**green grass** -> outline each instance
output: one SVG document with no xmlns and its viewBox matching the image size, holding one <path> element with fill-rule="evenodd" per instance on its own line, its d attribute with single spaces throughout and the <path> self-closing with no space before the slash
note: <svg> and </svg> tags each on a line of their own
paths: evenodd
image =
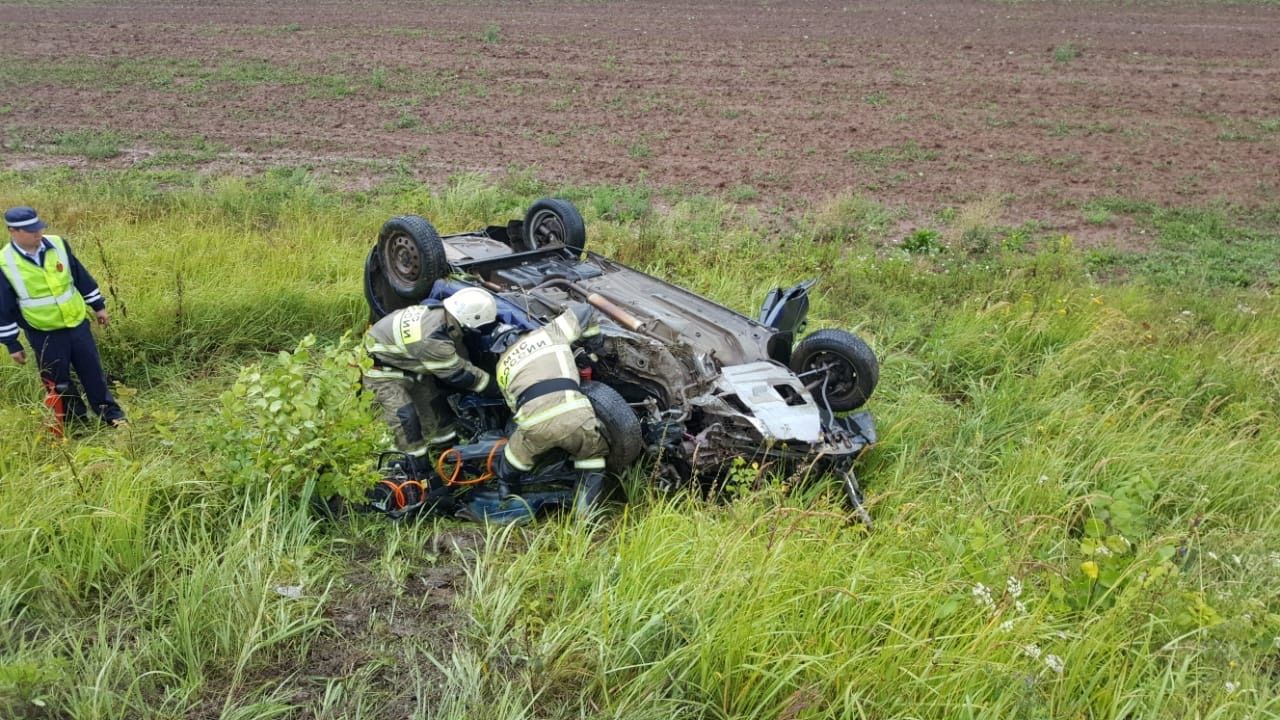
<svg viewBox="0 0 1280 720">
<path fill-rule="evenodd" d="M 1094 225 L 1101 225 L 1109 223 L 1114 219 L 1114 215 L 1105 209 L 1099 208 L 1088 208 L 1083 213 L 1084 220 L 1088 223 Z"/>
<path fill-rule="evenodd" d="M 1169 287 L 1192 283 L 1198 285 L 1247 287 L 1255 284 L 1273 288 L 1280 284 L 1280 219 L 1273 210 L 1242 214 L 1225 207 L 1187 208 L 1163 208 L 1144 203 L 1113 198 L 1094 201 L 1085 210 L 1085 217 L 1109 217 L 1113 214 L 1129 215 L 1156 237 L 1153 246 L 1143 253 L 1100 252 L 1094 259 L 1101 266 L 1120 264 L 1140 273 L 1155 283 Z"/>
<path fill-rule="evenodd" d="M 732 187 L 727 191 L 726 196 L 731 202 L 740 203 L 745 203 L 752 202 L 760 198 L 760 193 L 756 188 L 748 184 L 739 184 Z"/>
<path fill-rule="evenodd" d="M 887 146 L 869 149 L 849 149 L 845 154 L 845 159 L 874 167 L 886 167 L 892 165 L 930 161 L 937 159 L 939 155 L 938 151 L 922 148 L 912 140 L 904 144 Z"/>
<path fill-rule="evenodd" d="M 653 151 L 650 145 L 644 141 L 636 141 L 627 147 L 627 156 L 634 159 L 645 159 L 653 156 Z"/>
<path fill-rule="evenodd" d="M 261 85 L 299 88 L 310 97 L 325 98 L 345 97 L 355 92 L 350 79 L 339 74 L 317 71 L 311 66 L 250 58 L 230 58 L 204 61 L 154 57 L 145 57 L 100 61 L 69 57 L 54 61 L 9 57 L 0 59 L 0 90 L 12 92 L 52 84 L 95 91 L 112 90 L 133 86 L 143 86 L 184 93 L 201 94 L 213 89 L 228 92 Z"/>
<path fill-rule="evenodd" d="M 422 122 L 420 116 L 408 109 L 402 109 L 396 119 L 386 125 L 384 129 L 412 129 L 421 126 Z"/>
<path fill-rule="evenodd" d="M 1123 199 L 1098 202 L 1087 211 L 1126 217 L 1156 239 L 1149 255 L 1109 255 L 1104 266 L 1124 281 L 1098 283 L 1101 259 L 1035 227 L 983 226 L 995 201 L 938 215 L 940 229 L 894 236 L 905 212 L 853 195 L 835 197 L 795 220 L 688 191 L 634 186 L 549 187 L 529 171 L 513 170 L 504 185 L 464 175 L 435 190 L 402 179 L 362 193 L 340 193 L 299 169 L 283 168 L 252 179 L 157 171 L 0 173 L 0 202 L 35 204 L 100 279 L 116 317 L 99 342 L 134 426 L 54 444 L 40 430 L 41 406 L 32 368 L 0 364 L 0 649 L 0 718 L 346 717 L 518 718 L 1121 717 L 1277 717 L 1276 665 L 1280 660 L 1280 484 L 1277 257 L 1277 209 L 1165 208 Z M 559 520 L 520 530 L 490 530 L 479 554 L 452 548 L 463 537 L 452 523 L 393 524 L 371 517 L 322 522 L 297 494 L 298 469 L 256 455 L 240 419 L 274 417 L 226 395 L 244 364 L 265 363 L 313 332 L 323 345 L 364 324 L 358 268 L 383 219 L 394 213 L 420 212 L 448 234 L 520 215 L 530 200 L 549 193 L 571 197 L 585 212 L 592 247 L 752 314 L 768 288 L 820 275 L 810 327 L 850 327 L 868 339 L 882 360 L 881 384 L 871 402 L 882 440 L 859 465 L 877 527 L 871 533 L 848 523 L 838 490 L 824 478 L 771 478 L 772 468 L 739 464 L 731 499 L 657 496 L 643 467 L 625 480 L 636 502 L 587 523 Z M 364 457 L 337 458 L 338 470 L 354 473 Z M 439 591 L 442 576 L 458 580 L 458 598 Z M 331 370 L 319 378 L 339 389 L 342 373 Z"/>
<path fill-rule="evenodd" d="M 81 156 L 95 160 L 108 159 L 119 155 L 122 138 L 118 133 L 110 131 L 82 130 L 60 133 L 53 137 L 51 151 L 56 154 Z"/>
</svg>

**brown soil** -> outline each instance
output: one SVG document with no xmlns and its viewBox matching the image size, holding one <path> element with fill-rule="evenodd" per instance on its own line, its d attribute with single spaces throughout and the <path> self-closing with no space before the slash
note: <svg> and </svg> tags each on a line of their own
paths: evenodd
<svg viewBox="0 0 1280 720">
<path fill-rule="evenodd" d="M 304 163 L 358 186 L 388 175 L 397 162 L 433 185 L 458 172 L 500 173 L 517 166 L 555 183 L 587 184 L 645 182 L 794 208 L 852 191 L 906 207 L 917 217 L 944 207 L 1000 198 L 998 219 L 1015 225 L 1032 219 L 1097 240 L 1140 241 L 1129 227 L 1104 220 L 1085 223 L 1079 208 L 1091 198 L 1119 196 L 1182 206 L 1223 200 L 1248 206 L 1272 201 L 1280 184 L 1280 12 L 1256 5 L 945 2 L 621 2 L 429 3 L 414 1 L 319 3 L 308 0 L 184 4 L 144 1 L 90 6 L 0 5 L 0 29 L 10 38 L 0 70 L 7 152 L 2 166 L 136 163 L 200 134 L 217 149 L 192 160 L 212 172 L 251 171 L 266 165 Z M 128 151 L 106 162 L 49 155 L 47 142 L 60 131 L 112 128 L 127 137 Z"/>
</svg>

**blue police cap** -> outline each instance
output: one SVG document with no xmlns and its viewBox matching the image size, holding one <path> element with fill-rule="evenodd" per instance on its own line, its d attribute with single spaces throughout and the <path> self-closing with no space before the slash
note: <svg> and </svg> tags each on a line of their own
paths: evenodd
<svg viewBox="0 0 1280 720">
<path fill-rule="evenodd" d="M 5 224 L 10 228 L 31 232 L 42 230 L 47 226 L 41 221 L 35 209 L 28 206 L 20 206 L 6 210 L 4 214 Z"/>
</svg>

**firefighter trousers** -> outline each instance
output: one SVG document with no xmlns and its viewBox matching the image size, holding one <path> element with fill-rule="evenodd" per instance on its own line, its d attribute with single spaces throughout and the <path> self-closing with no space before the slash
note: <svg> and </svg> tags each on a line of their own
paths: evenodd
<svg viewBox="0 0 1280 720">
<path fill-rule="evenodd" d="M 455 436 L 454 425 L 455 417 L 447 402 L 445 395 L 434 378 L 403 373 L 399 377 L 383 370 L 376 370 L 378 377 L 364 375 L 363 387 L 372 393 L 387 425 L 393 430 L 397 449 L 414 456 L 426 455 L 429 445 L 450 442 Z"/>
<path fill-rule="evenodd" d="M 592 408 L 588 406 L 571 410 L 539 422 L 519 426 L 509 439 L 503 453 L 510 464 L 523 471 L 531 470 L 536 459 L 544 453 L 557 448 L 563 449 L 573 457 L 575 467 L 581 470 L 603 470 L 609 449 L 598 420 Z"/>
</svg>

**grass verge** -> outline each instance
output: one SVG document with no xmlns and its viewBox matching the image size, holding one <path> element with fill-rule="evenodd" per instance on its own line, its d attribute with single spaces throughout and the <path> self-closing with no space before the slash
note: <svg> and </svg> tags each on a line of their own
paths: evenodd
<svg viewBox="0 0 1280 720">
<path fill-rule="evenodd" d="M 907 247 L 891 234 L 897 211 L 854 197 L 838 198 L 793 223 L 707 197 L 667 196 L 649 188 L 566 188 L 587 216 L 592 247 L 750 313 L 769 287 L 821 275 L 810 326 L 845 326 L 867 337 L 883 361 L 881 385 L 872 401 L 883 439 L 860 467 L 879 526 L 870 534 L 847 524 L 834 487 L 771 478 L 770 467 L 737 467 L 735 494 L 718 502 L 650 494 L 643 469 L 628 481 L 635 504 L 590 523 L 554 522 L 523 530 L 490 530 L 481 550 L 450 524 L 391 525 L 372 518 L 322 522 L 268 461 L 248 484 L 227 470 L 221 400 L 241 367 L 314 333 L 326 344 L 363 325 L 359 265 L 380 223 L 392 213 L 420 212 L 448 234 L 513 216 L 549 189 L 526 172 L 499 186 L 467 176 L 434 191 L 403 181 L 357 195 L 330 192 L 301 170 L 283 169 L 250 180 L 155 172 L 0 174 L 0 202 L 34 204 L 97 274 L 118 320 L 99 342 L 135 424 L 123 433 L 90 432 L 65 445 L 45 438 L 32 369 L 0 366 L 0 558 L 0 715 L 18 717 L 655 717 L 1273 717 L 1280 713 L 1280 566 L 1277 500 L 1280 317 L 1267 264 L 1203 259 L 1203 273 L 1167 274 L 1145 257 L 1118 257 L 1126 282 L 1100 283 L 1096 259 L 1030 227 L 939 232 Z M 1194 254 L 1242 238 L 1265 260 L 1268 215 L 1240 216 L 1228 209 L 1136 209 L 1166 247 Z"/>
</svg>

